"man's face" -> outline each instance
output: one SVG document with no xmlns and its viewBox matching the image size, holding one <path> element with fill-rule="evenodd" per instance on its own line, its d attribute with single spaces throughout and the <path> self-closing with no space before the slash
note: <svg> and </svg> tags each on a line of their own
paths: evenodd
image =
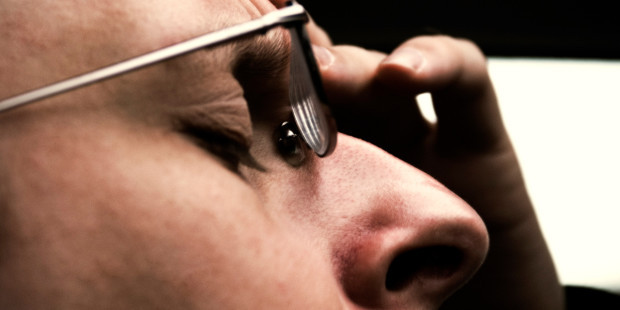
<svg viewBox="0 0 620 310">
<path fill-rule="evenodd" d="M 278 149 L 278 139 L 284 136 L 281 124 L 292 119 L 287 90 L 289 45 L 287 32 L 281 29 L 213 49 L 203 50 L 0 115 L 0 308 L 79 308 L 97 305 L 103 308 L 187 308 L 322 309 L 356 307 L 434 308 L 475 272 L 486 252 L 487 242 L 485 228 L 473 209 L 430 177 L 364 141 L 340 134 L 335 152 L 326 158 L 318 158 L 296 137 L 287 138 L 299 153 Z M 150 1 L 37 3 L 33 1 L 4 1 L 0 21 L 8 31 L 0 35 L 0 99 L 52 82 L 211 31 L 255 18 L 277 7 L 266 1 L 195 0 L 181 1 Z"/>
</svg>

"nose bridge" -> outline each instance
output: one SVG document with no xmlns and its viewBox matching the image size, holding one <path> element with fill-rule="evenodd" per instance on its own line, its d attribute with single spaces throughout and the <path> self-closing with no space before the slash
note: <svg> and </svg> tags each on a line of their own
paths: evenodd
<svg viewBox="0 0 620 310">
<path fill-rule="evenodd" d="M 334 154 L 320 161 L 320 187 L 319 192 L 323 198 L 338 200 L 342 203 L 357 203 L 358 208 L 366 204 L 389 206 L 398 205 L 404 202 L 410 204 L 414 201 L 427 199 L 431 196 L 441 196 L 443 200 L 453 200 L 457 197 L 437 181 L 425 173 L 393 156 L 374 146 L 358 139 L 340 134 L 338 146 Z M 437 199 L 435 203 L 441 203 Z"/>
<path fill-rule="evenodd" d="M 346 294 L 353 303 L 367 307 L 390 307 L 417 302 L 420 306 L 439 303 L 472 275 L 482 262 L 488 246 L 486 231 L 482 222 L 475 212 L 464 202 L 428 175 L 367 143 L 341 134 L 337 150 L 329 157 L 321 160 L 319 170 L 321 182 L 317 192 L 317 203 L 321 206 L 325 236 L 330 244 L 331 258 L 335 272 Z"/>
<path fill-rule="evenodd" d="M 340 134 L 338 147 L 333 155 L 323 160 L 319 169 L 320 181 L 316 191 L 317 199 L 315 207 L 321 209 L 328 220 L 324 222 L 333 225 L 341 225 L 337 231 L 350 232 L 357 236 L 387 234 L 394 235 L 396 231 L 407 231 L 407 234 L 423 234 L 425 230 L 431 230 L 438 234 L 437 228 L 452 231 L 458 231 L 473 224 L 475 228 L 481 228 L 486 237 L 486 230 L 479 216 L 469 205 L 429 175 L 374 146 L 358 139 Z M 338 218 L 342 221 L 331 221 Z"/>
</svg>

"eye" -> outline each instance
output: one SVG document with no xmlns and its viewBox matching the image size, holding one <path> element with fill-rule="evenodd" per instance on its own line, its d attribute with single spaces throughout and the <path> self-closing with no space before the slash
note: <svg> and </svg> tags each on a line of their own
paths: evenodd
<svg viewBox="0 0 620 310">
<path fill-rule="evenodd" d="M 302 165 L 306 158 L 307 148 L 299 133 L 296 125 L 292 122 L 287 121 L 282 123 L 276 131 L 274 135 L 277 151 L 288 164 L 294 167 L 298 167 Z"/>
<path fill-rule="evenodd" d="M 198 145 L 221 160 L 225 167 L 233 172 L 238 173 L 239 163 L 255 169 L 262 170 L 262 166 L 255 160 L 250 153 L 248 144 L 239 139 L 221 132 L 217 132 L 210 129 L 197 126 L 186 125 L 181 131 Z"/>
</svg>

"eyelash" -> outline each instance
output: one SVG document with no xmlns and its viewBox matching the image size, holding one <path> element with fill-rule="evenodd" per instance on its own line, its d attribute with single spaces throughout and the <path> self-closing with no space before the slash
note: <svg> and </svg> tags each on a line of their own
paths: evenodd
<svg viewBox="0 0 620 310">
<path fill-rule="evenodd" d="M 203 128 L 196 126 L 187 126 L 181 131 L 185 134 L 193 139 L 197 145 L 214 155 L 222 161 L 226 168 L 235 173 L 239 173 L 239 165 L 243 164 L 251 168 L 261 171 L 265 169 L 251 156 L 248 146 L 225 135 Z M 274 142 L 276 151 L 282 158 L 288 164 L 293 167 L 299 167 L 305 163 L 309 149 L 303 140 L 295 123 L 291 121 L 284 121 L 274 132 Z"/>
<path fill-rule="evenodd" d="M 190 126 L 184 128 L 182 132 L 193 139 L 197 145 L 219 158 L 230 171 L 237 173 L 239 173 L 239 164 L 242 163 L 251 167 L 261 167 L 252 156 L 249 151 L 250 147 L 223 134 L 199 127 Z"/>
</svg>

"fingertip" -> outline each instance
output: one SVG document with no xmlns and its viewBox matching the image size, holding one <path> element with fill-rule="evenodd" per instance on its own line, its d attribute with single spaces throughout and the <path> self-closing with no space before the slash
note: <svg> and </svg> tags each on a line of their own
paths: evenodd
<svg viewBox="0 0 620 310">
<path fill-rule="evenodd" d="M 313 52 L 318 66 L 321 71 L 325 71 L 329 69 L 333 64 L 335 61 L 335 57 L 333 53 L 328 49 L 325 47 L 317 45 L 312 45 Z"/>
<path fill-rule="evenodd" d="M 422 50 L 409 46 L 401 46 L 385 58 L 379 65 L 376 76 L 377 80 L 397 92 L 410 93 L 414 93 L 420 90 L 420 82 L 424 81 L 428 65 L 428 60 Z"/>
<path fill-rule="evenodd" d="M 375 79 L 379 82 L 393 91 L 398 93 L 409 94 L 415 93 L 419 90 L 420 74 L 427 65 L 427 60 L 420 50 L 412 47 L 401 47 L 395 50 L 380 63 L 377 69 Z"/>
<path fill-rule="evenodd" d="M 408 72 L 414 74 L 419 71 L 424 67 L 426 63 L 426 59 L 420 50 L 412 47 L 403 47 L 396 50 L 382 61 L 381 66 L 385 68 Z"/>
</svg>

